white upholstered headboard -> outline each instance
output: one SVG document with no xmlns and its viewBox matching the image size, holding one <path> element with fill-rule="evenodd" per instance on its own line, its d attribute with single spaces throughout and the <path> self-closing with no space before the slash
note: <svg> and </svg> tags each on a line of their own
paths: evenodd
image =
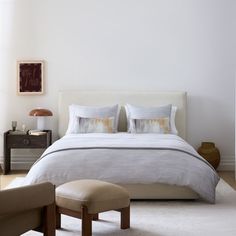
<svg viewBox="0 0 236 236">
<path fill-rule="evenodd" d="M 59 91 L 59 119 L 58 117 L 59 124 L 59 136 L 62 137 L 65 133 L 67 129 L 69 119 L 69 115 L 68 108 L 70 104 L 75 104 L 97 106 L 104 106 L 118 104 L 121 106 L 120 116 L 119 123 L 119 131 L 126 131 L 126 117 L 123 105 L 129 103 L 134 105 L 151 106 L 156 106 L 168 104 L 172 104 L 178 107 L 176 118 L 176 126 L 179 132 L 179 136 L 186 139 L 186 102 L 187 98 L 186 96 L 186 92 L 172 92 L 150 91 L 115 91 L 81 90 L 69 90 L 65 91 Z"/>
</svg>

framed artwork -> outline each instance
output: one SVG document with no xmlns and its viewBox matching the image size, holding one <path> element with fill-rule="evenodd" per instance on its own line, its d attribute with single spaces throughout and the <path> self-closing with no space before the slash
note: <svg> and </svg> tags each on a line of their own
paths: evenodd
<svg viewBox="0 0 236 236">
<path fill-rule="evenodd" d="M 33 60 L 31 61 L 17 61 L 17 93 L 20 95 L 38 95 L 43 94 L 44 90 L 44 80 L 43 75 L 44 65 L 43 61 Z"/>
</svg>

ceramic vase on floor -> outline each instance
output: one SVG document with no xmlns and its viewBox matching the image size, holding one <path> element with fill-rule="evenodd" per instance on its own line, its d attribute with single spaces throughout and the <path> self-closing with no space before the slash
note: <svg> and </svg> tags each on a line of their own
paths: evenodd
<svg viewBox="0 0 236 236">
<path fill-rule="evenodd" d="M 216 170 L 219 165 L 220 161 L 220 153 L 218 149 L 213 142 L 202 142 L 201 146 L 198 149 L 198 153 L 212 165 Z"/>
</svg>

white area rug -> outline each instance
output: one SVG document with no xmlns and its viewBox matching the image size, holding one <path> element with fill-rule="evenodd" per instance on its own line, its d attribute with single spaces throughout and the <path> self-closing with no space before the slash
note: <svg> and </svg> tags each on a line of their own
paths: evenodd
<svg viewBox="0 0 236 236">
<path fill-rule="evenodd" d="M 100 214 L 100 221 L 96 222 L 93 222 L 93 236 L 175 236 L 236 236 L 236 192 L 226 183 L 222 180 L 220 180 L 217 189 L 216 205 L 212 205 L 201 201 L 135 201 L 131 203 L 131 228 L 126 230 L 121 230 L 119 227 L 120 220 L 118 212 L 112 211 Z M 62 216 L 62 229 L 56 232 L 56 236 L 71 236 L 80 235 L 81 220 L 66 216 Z M 39 236 L 43 234 L 32 231 L 24 234 L 24 236 Z"/>
</svg>

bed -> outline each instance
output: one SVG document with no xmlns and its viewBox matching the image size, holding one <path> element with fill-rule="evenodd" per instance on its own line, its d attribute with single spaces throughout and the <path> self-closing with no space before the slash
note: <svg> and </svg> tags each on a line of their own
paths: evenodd
<svg viewBox="0 0 236 236">
<path fill-rule="evenodd" d="M 132 199 L 197 199 L 200 197 L 209 202 L 214 203 L 215 197 L 215 188 L 219 180 L 217 173 L 214 170 L 204 159 L 200 157 L 192 147 L 184 141 L 186 138 L 186 92 L 150 92 L 145 91 L 141 92 L 119 91 L 83 91 L 61 91 L 59 95 L 59 110 L 58 114 L 59 132 L 60 139 L 47 149 L 40 159 L 35 163 L 29 172 L 25 180 L 25 184 L 31 184 L 40 182 L 49 181 L 57 185 L 76 179 L 87 178 L 93 178 L 107 181 L 115 183 L 125 187 L 130 193 Z M 126 117 L 123 105 L 127 103 L 136 104 L 144 106 L 156 106 L 166 104 L 170 104 L 174 105 L 178 108 L 175 121 L 179 136 L 173 135 L 161 135 L 147 134 L 139 135 L 126 133 L 127 128 Z M 114 134 L 93 134 L 65 135 L 68 124 L 68 106 L 73 103 L 83 105 L 99 106 L 119 104 L 121 106 L 119 120 L 118 133 Z"/>
</svg>

